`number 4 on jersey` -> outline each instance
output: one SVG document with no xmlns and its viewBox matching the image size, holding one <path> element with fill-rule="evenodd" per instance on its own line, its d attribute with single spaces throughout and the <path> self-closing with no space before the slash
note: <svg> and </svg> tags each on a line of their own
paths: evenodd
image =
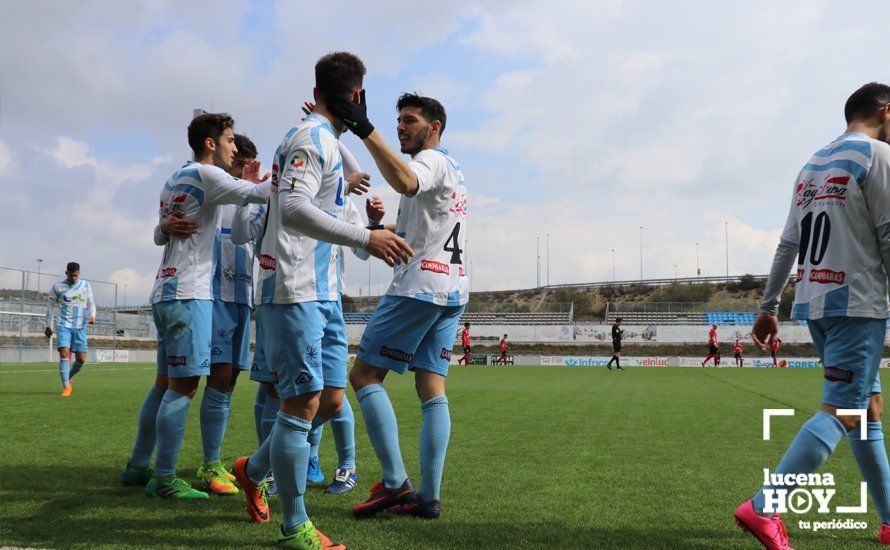
<svg viewBox="0 0 890 550">
<path fill-rule="evenodd" d="M 453 253 L 450 260 L 450 264 L 462 264 L 461 255 L 463 251 L 460 247 L 459 242 L 459 236 L 461 227 L 461 223 L 457 222 L 451 234 L 447 240 L 443 250 Z"/>
</svg>

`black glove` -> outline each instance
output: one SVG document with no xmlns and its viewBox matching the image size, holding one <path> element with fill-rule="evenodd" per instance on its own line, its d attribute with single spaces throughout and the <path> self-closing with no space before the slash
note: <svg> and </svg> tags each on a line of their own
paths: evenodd
<svg viewBox="0 0 890 550">
<path fill-rule="evenodd" d="M 331 114 L 345 123 L 349 130 L 363 140 L 369 136 L 374 130 L 374 126 L 370 122 L 367 117 L 367 106 L 365 100 L 365 91 L 362 89 L 359 103 L 355 103 L 339 95 L 329 95 L 326 99 L 326 105 L 328 110 Z"/>
</svg>

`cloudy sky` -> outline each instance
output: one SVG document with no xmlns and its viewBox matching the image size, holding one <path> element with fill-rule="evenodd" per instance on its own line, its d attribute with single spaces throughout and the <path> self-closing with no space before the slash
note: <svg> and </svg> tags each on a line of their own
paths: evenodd
<svg viewBox="0 0 890 550">
<path fill-rule="evenodd" d="M 401 91 L 413 90 L 442 99 L 449 116 L 444 142 L 462 165 L 472 199 L 468 249 L 474 268 L 474 290 L 528 287 L 536 285 L 536 238 L 550 236 L 550 283 L 611 280 L 613 248 L 617 279 L 640 277 L 640 225 L 642 229 L 644 277 L 692 276 L 699 241 L 702 275 L 725 273 L 724 222 L 728 222 L 730 272 L 766 273 L 784 219 L 793 178 L 812 151 L 843 132 L 843 104 L 849 94 L 866 81 L 890 81 L 887 54 L 887 0 L 686 1 L 552 0 L 317 2 L 216 0 L 212 3 L 164 1 L 4 2 L 0 14 L 0 181 L 6 200 L 0 245 L 0 266 L 37 269 L 36 258 L 44 258 L 43 271 L 60 272 L 71 258 L 81 262 L 84 276 L 126 284 L 129 303 L 145 303 L 162 252 L 151 242 L 159 190 L 168 176 L 190 156 L 184 133 L 194 107 L 233 113 L 239 131 L 253 137 L 267 166 L 283 134 L 298 120 L 299 104 L 311 96 L 314 60 L 331 50 L 350 50 L 365 60 L 370 118 L 395 145 L 394 101 Z M 398 198 L 383 182 L 360 141 L 344 136 L 394 215 Z M 368 293 L 368 265 L 348 256 L 348 293 Z M 371 266 L 371 292 L 389 282 L 389 270 L 380 262 Z"/>
</svg>

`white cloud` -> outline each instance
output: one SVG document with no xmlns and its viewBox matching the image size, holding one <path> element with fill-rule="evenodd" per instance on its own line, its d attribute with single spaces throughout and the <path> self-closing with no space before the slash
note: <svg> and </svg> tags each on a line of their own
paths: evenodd
<svg viewBox="0 0 890 550">
<path fill-rule="evenodd" d="M 15 166 L 15 159 L 12 151 L 4 141 L 0 140 L 0 179 L 10 177 L 14 174 Z"/>
</svg>

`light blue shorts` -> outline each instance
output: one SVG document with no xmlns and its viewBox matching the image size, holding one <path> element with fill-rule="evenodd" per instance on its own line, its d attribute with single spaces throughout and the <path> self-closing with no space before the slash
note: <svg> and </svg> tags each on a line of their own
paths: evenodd
<svg viewBox="0 0 890 550">
<path fill-rule="evenodd" d="M 158 334 L 157 357 L 157 374 L 176 378 L 210 375 L 210 371 L 213 300 L 175 300 L 157 303 L 152 306 L 153 315 Z"/>
<path fill-rule="evenodd" d="M 412 298 L 386 295 L 379 302 L 363 334 L 356 358 L 374 367 L 392 370 L 402 375 L 408 370 L 420 369 L 447 376 L 458 325 L 464 306 L 442 306 Z"/>
<path fill-rule="evenodd" d="M 56 329 L 57 349 L 67 348 L 72 352 L 87 352 L 86 328 L 69 328 L 58 326 Z"/>
<path fill-rule="evenodd" d="M 214 300 L 212 318 L 213 329 L 211 355 L 211 364 L 223 363 L 235 365 L 239 370 L 248 370 L 250 366 L 250 309 L 247 305 Z"/>
<path fill-rule="evenodd" d="M 823 364 L 824 376 L 822 400 L 824 404 L 840 408 L 863 409 L 867 408 L 872 394 L 881 392 L 879 372 L 887 320 L 881 319 L 846 317 L 830 317 L 807 322 L 815 346 Z"/>
<path fill-rule="evenodd" d="M 320 391 L 326 386 L 337 388 L 345 388 L 347 384 L 347 371 L 348 349 L 345 323 L 343 317 L 340 301 L 316 301 L 292 304 L 264 304 L 257 308 L 258 321 L 264 328 L 262 332 L 262 344 L 268 370 L 273 373 L 279 398 L 284 399 L 308 393 Z"/>
<path fill-rule="evenodd" d="M 250 372 L 250 380 L 262 383 L 274 383 L 275 379 L 272 373 L 268 370 L 262 344 L 262 329 L 259 320 L 259 315 L 257 315 L 256 332 L 256 337 L 254 349 L 254 354 Z"/>
</svg>

